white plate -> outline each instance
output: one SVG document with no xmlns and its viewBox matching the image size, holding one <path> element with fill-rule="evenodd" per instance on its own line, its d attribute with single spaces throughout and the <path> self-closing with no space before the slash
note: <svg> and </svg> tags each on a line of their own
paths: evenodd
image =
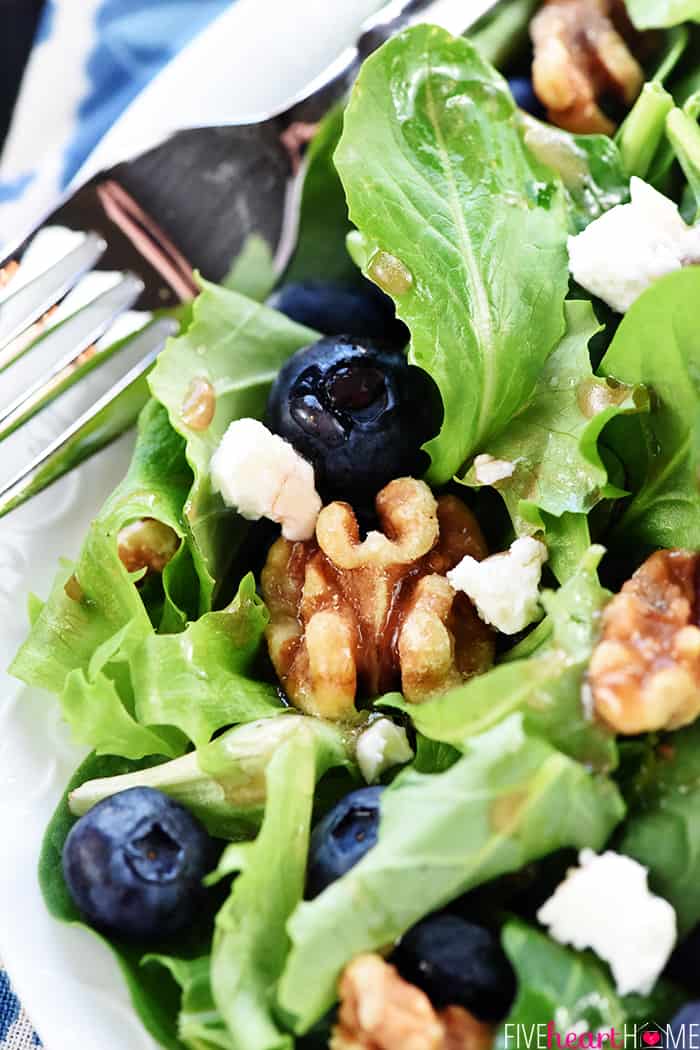
<svg viewBox="0 0 700 1050">
<path fill-rule="evenodd" d="M 56 923 L 46 914 L 37 882 L 37 861 L 44 829 L 82 752 L 71 743 L 53 697 L 25 687 L 0 671 L 0 955 L 47 1050 L 155 1050 L 132 1010 L 122 979 L 110 954 L 86 931 Z M 134 103 L 98 149 L 97 164 L 116 159 L 162 136 L 172 125 L 229 120 L 276 105 L 298 90 L 350 41 L 363 17 L 380 5 L 379 0 L 241 0 L 191 44 Z M 26 506 L 0 522 L 0 668 L 6 668 L 27 631 L 26 602 L 29 591 L 46 596 L 59 556 L 75 557 L 89 521 L 124 472 L 133 442 L 129 435 Z"/>
</svg>

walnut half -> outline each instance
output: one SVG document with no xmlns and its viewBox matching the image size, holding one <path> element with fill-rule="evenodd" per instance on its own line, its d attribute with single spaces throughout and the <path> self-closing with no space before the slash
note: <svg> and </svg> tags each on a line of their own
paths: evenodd
<svg viewBox="0 0 700 1050">
<path fill-rule="evenodd" d="M 532 20 L 530 28 L 534 51 L 532 73 L 535 92 L 547 109 L 550 122 L 574 133 L 613 133 L 615 125 L 600 108 L 599 99 L 607 93 L 615 94 L 629 106 L 634 101 L 641 89 L 644 79 L 643 70 L 631 53 L 618 27 L 625 17 L 624 8 L 617 0 L 548 0 Z"/>
<path fill-rule="evenodd" d="M 150 573 L 160 574 L 179 548 L 180 539 L 171 527 L 153 518 L 142 518 L 125 525 L 119 532 L 117 540 L 119 558 L 129 572 L 135 572 L 145 569 Z"/>
<path fill-rule="evenodd" d="M 402 979 L 396 969 L 375 953 L 357 956 L 345 969 L 339 985 L 340 1001 L 339 1020 L 331 1035 L 330 1050 L 489 1050 L 494 1040 L 491 1027 L 479 1021 L 461 1007 L 451 1006 L 438 1014 L 423 991 Z"/>
<path fill-rule="evenodd" d="M 663 550 L 652 555 L 625 584 L 604 610 L 602 636 L 592 656 L 588 677 L 596 712 L 618 733 L 632 734 L 661 729 L 675 729 L 690 723 L 700 714 L 700 628 L 696 623 L 700 555 L 683 550 Z"/>
<path fill-rule="evenodd" d="M 488 552 L 474 515 L 454 496 L 444 496 L 437 502 L 426 484 L 408 477 L 392 481 L 378 495 L 376 503 L 381 529 L 361 539 L 357 520 L 348 503 L 331 503 L 319 513 L 314 540 L 294 543 L 281 539 L 272 546 L 261 578 L 262 592 L 271 617 L 266 635 L 271 659 L 289 699 L 304 712 L 334 719 L 352 718 L 358 691 L 373 697 L 400 686 L 408 700 L 417 702 L 487 668 L 493 660 L 493 632 L 480 621 L 471 603 L 452 589 L 445 576 L 467 553 L 480 560 Z"/>
</svg>

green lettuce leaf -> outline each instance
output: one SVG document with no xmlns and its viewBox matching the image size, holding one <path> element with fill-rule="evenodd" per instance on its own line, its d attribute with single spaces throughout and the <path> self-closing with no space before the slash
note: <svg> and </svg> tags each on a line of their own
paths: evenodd
<svg viewBox="0 0 700 1050">
<path fill-rule="evenodd" d="M 171 956 L 154 954 L 144 957 L 143 965 L 157 964 L 165 968 L 181 988 L 181 1002 L 177 1023 L 179 1040 L 190 1050 L 237 1050 L 225 1024 L 216 1007 L 211 987 L 211 957 L 207 955 L 192 959 L 183 959 Z"/>
<path fill-rule="evenodd" d="M 312 280 L 319 280 L 342 284 L 355 283 L 358 279 L 357 270 L 345 248 L 345 239 L 351 228 L 345 194 L 333 158 L 342 131 L 344 104 L 332 108 L 322 120 L 304 158 L 305 171 L 300 208 L 298 236 L 294 252 L 283 276 L 282 283 Z"/>
<path fill-rule="evenodd" d="M 197 746 L 207 743 L 215 731 L 224 727 L 271 716 L 284 709 L 275 686 L 254 677 L 252 664 L 259 652 L 264 630 L 269 619 L 266 608 L 255 592 L 255 579 L 250 573 L 241 583 L 236 597 L 225 610 L 206 614 L 178 635 L 150 635 L 132 658 L 131 669 L 138 720 L 145 725 L 176 726 Z"/>
<path fill-rule="evenodd" d="M 72 671 L 83 671 L 82 685 L 88 685 L 109 660 L 102 646 L 111 646 L 110 659 L 119 647 L 125 660 L 152 631 L 152 619 L 165 629 L 180 629 L 188 617 L 196 617 L 200 604 L 200 583 L 193 544 L 182 510 L 193 477 L 184 457 L 184 441 L 171 429 L 164 409 L 155 402 L 148 403 L 140 416 L 137 441 L 129 472 L 92 523 L 75 566 L 63 562 L 45 605 L 34 604 L 31 631 L 11 666 L 11 673 L 29 684 L 61 695 Z M 150 591 L 151 603 L 146 593 L 148 580 L 138 590 L 135 577 L 129 574 L 118 557 L 117 538 L 122 526 L 147 515 L 172 527 L 181 540 L 180 548 Z M 97 710 L 89 716 L 98 722 L 101 714 Z"/>
<path fill-rule="evenodd" d="M 627 821 L 618 849 L 632 856 L 649 868 L 651 888 L 671 902 L 676 911 L 681 932 L 689 931 L 700 919 L 700 726 L 696 724 L 669 736 L 654 764 L 653 775 L 645 777 L 645 791 Z"/>
<path fill-rule="evenodd" d="M 151 729 L 137 721 L 129 709 L 132 705 L 127 702 L 117 683 L 102 671 L 98 671 L 90 681 L 82 670 L 75 670 L 69 673 L 60 700 L 62 713 L 70 726 L 76 741 L 93 748 L 98 755 L 108 754 L 131 759 L 138 759 L 155 754 L 171 757 L 181 755 L 186 748 L 186 742 L 176 730 L 166 726 L 159 730 Z"/>
<path fill-rule="evenodd" d="M 589 341 L 600 329 L 590 301 L 567 301 L 565 308 L 567 331 L 562 341 L 546 362 L 529 405 L 497 436 L 481 448 L 483 452 L 515 466 L 512 475 L 493 483 L 506 504 L 517 535 L 528 535 L 546 529 L 542 513 L 559 518 L 565 513 L 586 514 L 601 500 L 625 494 L 609 484 L 607 472 L 599 453 L 598 442 L 605 425 L 617 415 L 635 413 L 648 408 L 648 397 L 644 388 L 597 379 L 592 373 L 588 349 Z M 469 486 L 480 487 L 477 468 L 473 465 L 463 479 Z"/>
<path fill-rule="evenodd" d="M 501 0 L 477 22 L 467 35 L 485 60 L 500 69 L 518 52 L 527 41 L 529 23 L 540 1 L 538 0 Z"/>
<path fill-rule="evenodd" d="M 553 1020 L 563 1046 L 568 1031 L 581 1031 L 583 1021 L 587 1032 L 609 1031 L 614 1026 L 618 1043 L 623 1038 L 625 1023 L 631 1033 L 633 1024 L 641 1026 L 652 1020 L 658 1024 L 666 1023 L 684 999 L 677 989 L 662 978 L 650 996 L 618 996 L 608 968 L 590 952 L 578 952 L 554 942 L 546 934 L 518 919 L 509 919 L 502 929 L 502 940 L 504 949 L 517 974 L 518 994 L 509 1014 L 496 1033 L 494 1050 L 507 1050 L 514 1045 L 518 1025 L 527 1028 Z"/>
<path fill-rule="evenodd" d="M 518 976 L 518 994 L 507 1018 L 500 1027 L 495 1040 L 495 1050 L 505 1050 L 512 1045 L 518 1025 L 527 1027 L 552 1020 L 563 1041 L 565 1033 L 585 1022 L 585 1030 L 593 1032 L 614 1027 L 621 1033 L 628 1014 L 619 998 L 607 967 L 591 953 L 582 953 L 557 944 L 544 933 L 517 919 L 511 919 L 504 926 L 502 932 L 503 947 Z"/>
<path fill-rule="evenodd" d="M 366 61 L 353 90 L 335 160 L 345 188 L 351 218 L 364 238 L 364 272 L 395 299 L 397 314 L 411 329 L 410 360 L 430 373 L 440 389 L 445 409 L 441 433 L 426 446 L 432 458 L 431 482 L 445 482 L 523 407 L 533 390 L 543 364 L 563 333 L 563 304 L 568 284 L 566 248 L 567 219 L 564 192 L 552 172 L 534 159 L 524 147 L 515 120 L 516 109 L 505 82 L 466 39 L 456 39 L 437 27 L 418 26 L 393 38 Z"/>
<path fill-rule="evenodd" d="M 290 739 L 306 734 L 314 741 L 317 780 L 333 767 L 342 765 L 354 770 L 353 749 L 344 729 L 323 720 L 290 712 L 275 718 L 268 718 L 232 728 L 196 750 L 176 759 L 148 768 L 141 768 L 130 774 L 84 781 L 69 795 L 70 810 L 77 816 L 82 815 L 103 799 L 133 786 L 148 786 L 161 790 L 191 810 L 213 835 L 234 839 L 255 836 L 264 813 L 266 793 L 266 770 L 276 751 Z"/>
<path fill-rule="evenodd" d="M 567 201 L 570 227 L 573 233 L 579 232 L 610 208 L 629 200 L 629 176 L 625 169 L 619 148 L 613 140 L 605 135 L 575 135 L 539 120 L 521 111 L 518 116 L 525 146 L 539 161 L 555 171 L 561 178 Z"/>
<path fill-rule="evenodd" d="M 222 282 L 223 287 L 258 302 L 263 302 L 272 290 L 276 281 L 273 258 L 268 242 L 258 234 L 249 234 L 240 253 L 235 260 L 229 272 Z"/>
<path fill-rule="evenodd" d="M 262 417 L 269 388 L 280 367 L 292 353 L 318 338 L 316 333 L 292 322 L 282 315 L 234 292 L 202 281 L 202 292 L 193 303 L 193 320 L 186 332 L 168 343 L 148 378 L 152 393 L 167 409 L 171 425 L 185 440 L 187 460 L 194 474 L 194 481 L 185 506 L 185 515 L 206 569 L 209 598 L 222 579 L 248 526 L 212 490 L 209 474 L 210 459 L 229 424 L 238 417 Z M 189 427 L 182 418 L 183 407 L 197 380 L 209 383 L 215 392 L 215 413 L 208 427 L 202 430 Z"/>
<path fill-rule="evenodd" d="M 697 482 L 700 463 L 700 349 L 695 320 L 696 305 L 700 296 L 700 268 L 689 267 L 660 279 L 635 302 L 625 316 L 601 365 L 604 374 L 624 383 L 649 385 L 653 393 L 652 412 L 642 425 L 631 419 L 615 431 L 615 450 L 625 464 L 631 456 L 645 459 L 645 478 L 617 524 L 613 539 L 630 547 L 700 547 L 700 489 Z"/>
<path fill-rule="evenodd" d="M 274 988 L 283 969 L 289 948 L 286 922 L 303 896 L 316 775 L 315 741 L 302 722 L 298 731 L 275 752 L 266 770 L 267 798 L 264 820 L 256 841 L 248 850 L 245 868 L 234 882 L 230 896 L 217 916 L 211 963 L 211 978 L 215 1002 L 231 1033 L 235 1050 L 293 1050 L 293 1037 L 281 1032 L 271 1013 Z"/>
<path fill-rule="evenodd" d="M 305 1032 L 334 1001 L 337 980 L 345 964 L 358 953 L 390 944 L 421 917 L 441 907 L 468 890 L 565 846 L 600 848 L 625 810 L 616 787 L 607 778 L 593 775 L 543 741 L 526 735 L 520 715 L 514 715 L 472 740 L 470 748 L 447 772 L 427 776 L 411 770 L 401 773 L 383 795 L 378 843 L 354 868 L 315 899 L 298 905 L 287 926 L 293 945 L 280 985 L 278 999 L 282 1009 L 296 1018 L 296 1031 Z"/>
<path fill-rule="evenodd" d="M 644 29 L 673 26 L 685 21 L 693 21 L 700 22 L 700 0 L 626 0 L 627 10 L 634 25 L 639 29 Z"/>
<path fill-rule="evenodd" d="M 610 596 L 598 582 L 597 567 L 604 549 L 593 547 L 574 576 L 556 592 L 545 592 L 543 598 L 552 635 L 531 657 L 505 663 L 442 695 L 418 705 L 408 703 L 398 697 L 385 697 L 382 703 L 401 709 L 410 716 L 416 729 L 425 737 L 465 751 L 472 746 L 473 738 L 499 724 L 516 712 L 521 713 L 528 733 L 541 737 L 571 757 L 604 772 L 618 764 L 614 737 L 583 708 L 582 689 L 586 670 L 597 635 L 600 612 Z"/>
</svg>

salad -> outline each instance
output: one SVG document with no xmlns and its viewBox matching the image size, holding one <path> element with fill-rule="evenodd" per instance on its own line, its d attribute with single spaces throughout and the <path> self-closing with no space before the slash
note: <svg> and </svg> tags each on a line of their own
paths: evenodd
<svg viewBox="0 0 700 1050">
<path fill-rule="evenodd" d="M 700 129 L 700 2 L 689 0 L 507 0 L 463 39 L 426 24 L 399 33 L 365 62 L 347 103 L 326 116 L 308 146 L 298 246 L 285 274 L 276 278 L 265 242 L 252 237 L 221 286 L 207 282 L 154 367 L 129 472 L 92 523 L 76 564 L 62 563 L 48 599 L 30 601 L 31 630 L 12 667 L 17 678 L 55 693 L 77 741 L 91 748 L 47 829 L 39 875 L 47 907 L 55 917 L 89 925 L 117 954 L 144 1025 L 169 1050 L 481 1050 L 534 1045 L 633 1045 L 640 1032 L 700 1023 L 700 439 Z"/>
</svg>

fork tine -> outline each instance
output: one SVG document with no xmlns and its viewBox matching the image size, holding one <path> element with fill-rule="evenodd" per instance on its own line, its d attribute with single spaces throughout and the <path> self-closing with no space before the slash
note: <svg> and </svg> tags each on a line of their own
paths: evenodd
<svg viewBox="0 0 700 1050">
<path fill-rule="evenodd" d="M 97 262 L 106 249 L 106 242 L 95 233 L 89 233 L 81 243 L 43 273 L 19 288 L 0 304 L 0 372 L 28 348 L 24 345 L 17 351 L 12 345 L 13 341 L 38 320 L 67 293 L 77 280 Z"/>
<path fill-rule="evenodd" d="M 119 436 L 132 425 L 150 395 L 144 378 L 168 337 L 179 331 L 177 322 L 167 317 L 154 322 L 132 338 L 130 346 L 144 353 L 142 360 L 131 369 L 27 466 L 0 489 L 0 518 L 39 492 Z"/>
<path fill-rule="evenodd" d="M 120 344 L 90 355 L 88 351 L 116 317 L 131 306 L 137 300 L 143 289 L 143 282 L 131 274 L 125 274 L 120 282 L 97 297 L 81 309 L 41 337 L 42 350 L 50 351 L 55 343 L 55 353 L 50 354 L 50 360 L 59 359 L 47 376 L 42 376 L 11 403 L 0 410 L 0 440 L 7 436 L 46 404 L 76 382 L 89 370 L 104 360 Z"/>
</svg>

